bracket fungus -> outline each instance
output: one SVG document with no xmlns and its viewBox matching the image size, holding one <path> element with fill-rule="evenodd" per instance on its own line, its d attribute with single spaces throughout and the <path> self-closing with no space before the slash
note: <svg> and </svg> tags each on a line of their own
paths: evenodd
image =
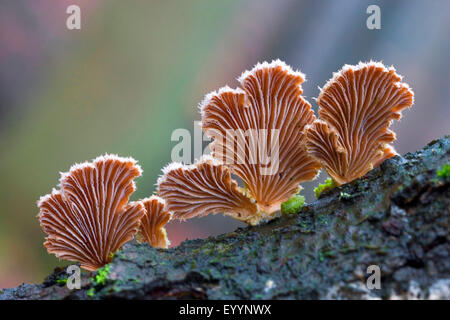
<svg viewBox="0 0 450 320">
<path fill-rule="evenodd" d="M 140 242 L 148 242 L 151 246 L 161 248 L 168 248 L 170 242 L 167 237 L 166 229 L 164 227 L 169 221 L 171 219 L 171 215 L 165 208 L 165 202 L 162 198 L 155 196 L 150 197 L 140 201 L 143 205 L 145 209 L 145 213 L 141 220 L 141 225 L 138 234 L 138 238 Z"/>
<path fill-rule="evenodd" d="M 60 181 L 60 190 L 53 190 L 51 194 L 42 197 L 38 202 L 39 212 L 38 216 L 42 229 L 47 235 L 44 245 L 49 253 L 53 253 L 60 259 L 75 261 L 79 261 L 82 268 L 92 271 L 110 262 L 112 258 L 112 254 L 128 241 L 132 239 L 138 230 L 141 219 L 145 212 L 143 205 L 139 202 L 128 203 L 130 195 L 136 190 L 134 179 L 141 175 L 141 169 L 133 158 L 124 158 L 113 155 L 105 155 L 94 159 L 92 163 L 77 164 L 71 167 L 69 172 L 62 173 Z"/>
<path fill-rule="evenodd" d="M 174 211 L 175 218 L 186 218 L 224 211 L 228 215 L 251 224 L 257 224 L 261 221 L 272 219 L 283 203 L 299 191 L 299 183 L 314 179 L 322 166 L 308 154 L 303 143 L 305 126 L 312 123 L 315 119 L 311 106 L 302 96 L 301 86 L 305 78 L 303 74 L 293 70 L 283 62 L 277 60 L 270 63 L 259 63 L 250 71 L 244 72 L 239 79 L 242 88 L 232 89 L 227 86 L 207 95 L 200 105 L 202 120 L 202 128 L 206 135 L 213 139 L 210 146 L 214 160 L 201 161 L 192 167 L 168 166 L 159 187 L 160 195 L 166 200 L 170 210 Z M 231 173 L 242 179 L 246 186 L 245 190 L 238 187 L 237 182 L 231 179 Z M 202 175 L 202 177 L 181 177 L 187 174 L 194 175 Z M 167 179 L 171 181 L 169 186 Z"/>
<path fill-rule="evenodd" d="M 389 130 L 392 120 L 399 120 L 401 116 L 401 111 L 412 106 L 414 99 L 413 92 L 406 83 L 401 82 L 402 77 L 396 73 L 394 67 L 386 68 L 382 63 L 376 62 L 360 63 L 355 66 L 345 65 L 340 72 L 334 74 L 333 78 L 323 87 L 317 100 L 319 119 L 306 128 L 306 147 L 310 155 L 319 161 L 338 185 L 347 183 L 362 176 L 385 160 L 396 155 L 394 148 L 390 144 L 396 139 L 393 131 Z"/>
<path fill-rule="evenodd" d="M 201 104 L 202 128 L 213 140 L 210 146 L 214 157 L 231 168 L 232 172 L 241 178 L 248 187 L 248 193 L 257 203 L 262 216 L 268 218 L 275 212 L 279 211 L 281 205 L 299 190 L 299 183 L 314 179 L 320 169 L 321 165 L 308 155 L 303 144 L 305 126 L 316 120 L 311 105 L 303 98 L 301 85 L 305 79 L 304 74 L 293 70 L 282 61 L 277 60 L 270 63 L 265 62 L 258 64 L 250 71 L 244 72 L 239 79 L 242 89 L 232 89 L 225 87 L 216 92 L 209 93 Z"/>
<path fill-rule="evenodd" d="M 256 204 L 249 198 L 245 195 L 245 191 L 238 186 L 236 181 L 231 178 L 231 171 L 209 155 L 205 155 L 193 165 L 185 165 L 178 163 L 172 163 L 163 169 L 164 174 L 158 180 L 158 195 L 165 199 L 166 206 L 166 210 L 172 212 L 174 218 L 182 220 L 212 214 L 222 213 L 231 216 L 236 219 L 248 222 L 257 210 Z"/>
</svg>

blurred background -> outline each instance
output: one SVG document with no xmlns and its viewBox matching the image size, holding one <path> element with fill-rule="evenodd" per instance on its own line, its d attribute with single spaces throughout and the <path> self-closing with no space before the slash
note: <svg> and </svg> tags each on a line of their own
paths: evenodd
<svg viewBox="0 0 450 320">
<path fill-rule="evenodd" d="M 44 238 L 37 219 L 36 201 L 57 186 L 60 173 L 68 170 L 72 164 L 92 159 L 106 152 L 137 158 L 145 173 L 137 181 L 138 189 L 131 200 L 151 195 L 162 166 L 170 162 L 171 149 L 178 143 L 170 140 L 173 129 L 184 128 L 194 132 L 194 121 L 201 120 L 196 106 L 207 93 L 224 85 L 239 86 L 235 78 L 259 61 L 279 58 L 307 75 L 307 81 L 303 86 L 305 97 L 317 108 L 312 98 L 318 95 L 319 89 L 344 63 L 353 64 L 372 59 L 394 66 L 415 91 L 415 104 L 394 127 L 398 139 L 394 146 L 400 154 L 417 150 L 431 140 L 449 133 L 450 103 L 450 2 L 446 0 L 427 1 L 293 0 L 210 1 L 206 0 L 175 1 L 1 0 L 0 5 L 0 288 L 15 286 L 23 282 L 40 282 L 54 267 L 65 264 L 46 252 L 42 245 Z M 200 238 L 233 230 L 241 224 L 218 215 L 168 225 L 168 234 L 174 246 L 188 238 Z M 66 25 L 66 9 L 71 3 L 81 7 L 81 30 L 67 30 Z M 381 30 L 369 30 L 366 26 L 367 8 L 372 3 L 381 7 Z M 312 188 L 326 178 L 324 173 L 315 181 L 304 185 L 304 193 L 309 201 L 313 201 Z"/>
</svg>

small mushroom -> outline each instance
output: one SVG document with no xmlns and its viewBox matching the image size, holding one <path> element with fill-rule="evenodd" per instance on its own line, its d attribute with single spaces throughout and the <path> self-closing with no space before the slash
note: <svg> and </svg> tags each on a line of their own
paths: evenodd
<svg viewBox="0 0 450 320">
<path fill-rule="evenodd" d="M 319 119 L 306 128 L 306 147 L 309 154 L 322 163 L 328 173 L 335 181 L 339 185 L 347 183 L 362 176 L 385 160 L 397 154 L 390 144 L 395 140 L 395 133 L 388 129 L 393 119 L 400 120 L 402 109 L 409 108 L 413 103 L 413 92 L 406 83 L 401 82 L 402 77 L 398 75 L 393 67 L 387 68 L 381 63 L 375 62 L 361 63 L 355 66 L 346 65 L 323 87 L 317 100 L 319 107 Z"/>
<path fill-rule="evenodd" d="M 172 212 L 174 218 L 182 220 L 212 214 L 223 213 L 242 221 L 246 221 L 252 217 L 257 210 L 257 205 L 247 197 L 244 192 L 231 177 L 229 169 L 210 156 L 206 155 L 193 165 L 185 165 L 178 163 L 172 163 L 163 169 L 163 174 L 158 180 L 158 195 L 165 200 L 166 210 Z"/>
<path fill-rule="evenodd" d="M 80 262 L 82 268 L 92 271 L 110 262 L 112 258 L 112 254 L 133 237 L 138 230 L 141 219 L 145 212 L 143 205 L 139 202 L 128 203 L 129 197 L 135 190 L 134 179 L 141 175 L 141 169 L 133 158 L 124 158 L 113 155 L 105 155 L 97 158 L 91 163 L 78 164 L 71 167 L 70 171 L 61 175 L 59 191 L 54 189 L 52 193 L 42 197 L 38 202 L 39 212 L 38 216 L 42 229 L 47 235 L 44 245 L 49 253 L 53 253 L 60 259 Z"/>
<path fill-rule="evenodd" d="M 150 197 L 140 201 L 143 205 L 145 209 L 145 214 L 142 218 L 138 236 L 139 242 L 148 242 L 151 246 L 161 248 L 167 248 L 170 243 L 167 237 L 166 229 L 163 227 L 168 223 L 171 218 L 171 214 L 164 208 L 165 204 L 164 200 L 162 198 L 155 196 Z"/>
<path fill-rule="evenodd" d="M 269 218 L 276 212 L 280 210 L 280 206 L 299 190 L 299 183 L 314 179 L 322 166 L 306 152 L 303 141 L 305 126 L 316 120 L 311 105 L 303 98 L 301 85 L 306 77 L 300 72 L 294 71 L 282 61 L 277 60 L 270 63 L 259 63 L 250 71 L 244 72 L 239 79 L 242 89 L 233 89 L 226 87 L 207 95 L 200 105 L 202 120 L 202 130 L 214 140 L 210 145 L 214 157 L 243 180 L 248 188 L 248 195 L 257 202 L 262 217 Z"/>
</svg>

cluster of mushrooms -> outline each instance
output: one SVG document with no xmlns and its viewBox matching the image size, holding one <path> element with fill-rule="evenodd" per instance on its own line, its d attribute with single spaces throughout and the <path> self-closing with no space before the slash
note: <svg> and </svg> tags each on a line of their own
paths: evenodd
<svg viewBox="0 0 450 320">
<path fill-rule="evenodd" d="M 270 63 L 264 62 L 243 73 L 239 80 L 241 88 L 233 89 L 227 86 L 207 95 L 200 105 L 203 131 L 213 139 L 210 145 L 213 154 L 204 156 L 191 165 L 172 163 L 163 169 L 163 174 L 158 180 L 157 195 L 129 203 L 130 196 L 136 189 L 134 179 L 143 173 L 134 159 L 108 155 L 98 157 L 90 163 L 76 164 L 61 176 L 59 189 L 38 200 L 40 225 L 47 235 L 44 247 L 60 259 L 79 261 L 84 269 L 92 271 L 110 262 L 114 253 L 137 234 L 137 239 L 154 247 L 167 248 L 169 244 L 164 227 L 170 219 L 186 219 L 212 214 L 222 213 L 252 225 L 275 218 L 282 204 L 298 192 L 300 183 L 314 179 L 323 167 L 337 185 L 342 185 L 362 176 L 385 160 L 397 154 L 391 145 L 396 135 L 388 129 L 393 119 L 400 119 L 402 110 L 413 105 L 413 92 L 392 67 L 388 68 L 377 62 L 361 63 L 355 66 L 346 65 L 323 87 L 316 101 L 319 107 L 317 120 L 309 102 L 302 97 L 301 85 L 305 79 L 304 74 L 294 71 L 281 60 Z M 249 159 L 246 153 L 238 159 L 227 159 L 230 150 L 254 150 L 272 142 L 276 133 L 277 149 L 268 152 L 277 152 L 277 167 L 268 173 L 261 169 L 267 165 Z M 247 137 L 249 132 L 264 132 L 264 138 L 256 145 Z M 227 141 L 229 130 L 237 132 L 237 141 Z M 233 173 L 245 183 L 243 188 L 232 178 Z"/>
</svg>

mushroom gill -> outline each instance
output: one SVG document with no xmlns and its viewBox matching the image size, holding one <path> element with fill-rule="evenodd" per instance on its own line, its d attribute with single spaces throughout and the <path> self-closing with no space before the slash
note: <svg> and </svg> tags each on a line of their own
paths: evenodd
<svg viewBox="0 0 450 320">
<path fill-rule="evenodd" d="M 387 68 L 382 64 L 377 62 L 361 63 L 355 66 L 346 65 L 323 87 L 317 100 L 319 119 L 306 128 L 306 147 L 309 154 L 322 163 L 328 173 L 338 185 L 344 184 L 362 176 L 385 160 L 397 154 L 390 144 L 395 140 L 395 133 L 388 129 L 393 119 L 400 120 L 402 109 L 409 108 L 413 103 L 413 92 L 406 83 L 401 82 L 402 77 L 398 75 L 393 67 Z"/>
<path fill-rule="evenodd" d="M 133 158 L 124 158 L 113 155 L 105 155 L 97 158 L 91 163 L 78 164 L 71 167 L 69 172 L 62 174 L 60 181 L 60 190 L 53 190 L 51 194 L 42 197 L 38 202 L 39 212 L 38 216 L 42 229 L 47 235 L 44 245 L 49 253 L 53 253 L 60 259 L 75 261 L 79 261 L 82 268 L 92 271 L 110 262 L 112 258 L 112 254 L 133 237 L 138 230 L 141 219 L 145 212 L 143 205 L 139 202 L 128 203 L 129 197 L 135 190 L 134 179 L 141 175 L 141 170 Z"/>
<path fill-rule="evenodd" d="M 275 212 L 280 211 L 280 206 L 299 190 L 299 183 L 314 179 L 320 169 L 321 165 L 308 155 L 302 142 L 304 138 L 304 128 L 316 119 L 309 103 L 301 96 L 302 92 L 301 86 L 305 78 L 302 73 L 294 71 L 282 61 L 277 60 L 270 63 L 259 63 L 250 71 L 244 72 L 239 79 L 242 89 L 233 89 L 226 87 L 207 95 L 200 105 L 202 118 L 202 130 L 214 140 L 210 145 L 214 157 L 228 167 L 245 182 L 250 197 L 256 201 L 260 210 L 259 214 L 264 218 L 271 218 Z"/>
<path fill-rule="evenodd" d="M 155 196 L 150 197 L 140 201 L 143 205 L 145 209 L 145 213 L 141 220 L 140 230 L 139 228 L 138 238 L 140 242 L 148 242 L 151 246 L 161 248 L 167 248 L 171 241 L 168 240 L 166 231 L 164 227 L 169 221 L 171 218 L 171 214 L 164 208 L 165 204 L 164 200 L 162 198 Z"/>
<path fill-rule="evenodd" d="M 163 169 L 164 174 L 158 179 L 158 195 L 165 200 L 166 210 L 172 212 L 173 218 L 182 220 L 212 214 L 222 213 L 242 221 L 248 221 L 254 214 L 257 210 L 257 206 L 248 198 L 231 177 L 230 170 L 211 157 L 206 155 L 193 165 L 183 165 L 179 163 L 172 163 Z"/>
</svg>

